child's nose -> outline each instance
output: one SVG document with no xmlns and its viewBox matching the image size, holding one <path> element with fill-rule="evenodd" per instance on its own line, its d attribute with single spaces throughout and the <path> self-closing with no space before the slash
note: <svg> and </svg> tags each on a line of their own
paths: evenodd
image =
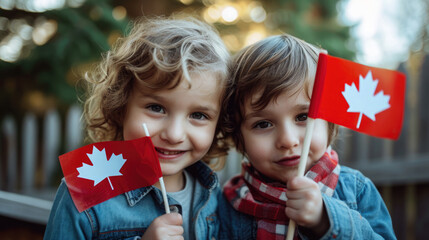
<svg viewBox="0 0 429 240">
<path fill-rule="evenodd" d="M 180 119 L 175 118 L 171 119 L 170 119 L 164 128 L 160 136 L 162 140 L 166 141 L 170 144 L 177 144 L 183 142 L 185 138 L 185 128 L 184 124 Z"/>
<path fill-rule="evenodd" d="M 296 126 L 293 126 L 293 124 L 289 124 L 287 123 L 278 129 L 278 135 L 276 143 L 278 149 L 290 149 L 295 147 L 299 145 L 299 132 Z"/>
</svg>

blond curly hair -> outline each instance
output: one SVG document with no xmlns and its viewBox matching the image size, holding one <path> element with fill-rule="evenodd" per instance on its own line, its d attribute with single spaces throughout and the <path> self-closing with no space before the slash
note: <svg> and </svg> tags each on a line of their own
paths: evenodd
<svg viewBox="0 0 429 240">
<path fill-rule="evenodd" d="M 193 17 L 182 18 L 173 16 L 169 17 L 143 18 L 134 22 L 128 36 L 119 39 L 109 52 L 105 53 L 99 64 L 92 71 L 85 74 L 85 79 L 87 84 L 86 99 L 84 106 L 83 116 L 87 125 L 87 133 L 90 142 L 118 140 L 123 140 L 123 122 L 127 103 L 132 89 L 137 82 L 155 91 L 166 88 L 173 89 L 183 80 L 191 82 L 190 74 L 208 72 L 216 76 L 216 80 L 221 82 L 220 87 L 226 88 L 227 66 L 229 54 L 217 31 L 209 25 Z M 228 148 L 223 137 L 222 119 L 220 116 L 212 146 L 203 160 L 208 164 L 212 158 L 226 155 Z M 223 164 L 215 163 L 223 167 Z"/>
</svg>

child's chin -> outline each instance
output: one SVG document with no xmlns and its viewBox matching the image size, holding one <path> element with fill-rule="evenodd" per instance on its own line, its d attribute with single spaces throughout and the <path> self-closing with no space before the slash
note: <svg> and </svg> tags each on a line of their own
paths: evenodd
<svg viewBox="0 0 429 240">
<path fill-rule="evenodd" d="M 267 177 L 267 179 L 264 179 L 262 180 L 268 183 L 275 185 L 273 186 L 286 187 L 287 181 L 291 179 L 292 179 L 293 176 L 289 177 L 290 176 L 286 176 L 280 177 L 282 178 L 275 176 L 277 177 Z"/>
<path fill-rule="evenodd" d="M 277 179 L 278 182 L 285 184 L 287 184 L 287 182 L 297 176 L 297 172 L 292 172 L 290 173 L 289 173 L 285 175 L 281 178 Z"/>
</svg>

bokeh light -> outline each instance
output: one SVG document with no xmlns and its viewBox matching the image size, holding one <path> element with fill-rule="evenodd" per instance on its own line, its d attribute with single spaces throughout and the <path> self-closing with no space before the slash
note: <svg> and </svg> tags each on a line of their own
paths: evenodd
<svg viewBox="0 0 429 240">
<path fill-rule="evenodd" d="M 257 23 L 259 23 L 265 21 L 267 15 L 265 9 L 261 6 L 256 6 L 252 8 L 249 13 L 251 20 Z"/>
<path fill-rule="evenodd" d="M 125 7 L 121 6 L 117 6 L 113 9 L 112 14 L 114 18 L 115 19 L 119 21 L 119 20 L 123 20 L 127 15 L 127 11 Z"/>
<path fill-rule="evenodd" d="M 44 44 L 56 33 L 57 29 L 57 22 L 53 20 L 39 20 L 39 21 L 36 25 L 32 35 L 32 38 L 35 44 L 39 45 L 43 45 Z"/>
<path fill-rule="evenodd" d="M 255 29 L 251 31 L 250 30 L 245 39 L 245 46 L 247 46 L 265 38 L 266 36 L 266 32 L 262 29 Z"/>
<path fill-rule="evenodd" d="M 0 59 L 7 62 L 13 62 L 17 60 L 19 58 L 21 50 L 23 46 L 23 41 L 19 36 L 14 34 L 11 34 L 6 37 L 0 42 Z"/>
<path fill-rule="evenodd" d="M 0 60 L 10 62 L 14 62 L 27 55 L 35 45 L 43 45 L 53 37 L 57 31 L 58 25 L 56 21 L 52 20 L 47 20 L 42 17 L 30 18 L 32 17 L 23 18 L 9 19 L 6 17 L 0 17 L 0 31 L 2 31 L 2 37 L 0 41 Z M 66 7 L 79 7 L 87 0 L 0 0 L 0 8 L 6 10 L 12 10 L 16 9 L 22 11 L 40 13 Z M 122 7 L 113 10 L 114 19 L 122 19 L 126 17 L 126 9 Z"/>
<path fill-rule="evenodd" d="M 15 5 L 15 1 L 13 0 L 3 0 L 1 1 L 0 2 L 0 8 L 7 10 L 11 10 L 13 9 Z"/>
<path fill-rule="evenodd" d="M 180 0 L 180 2 L 186 5 L 189 5 L 193 3 L 195 1 L 191 0 Z"/>
<path fill-rule="evenodd" d="M 237 20 L 238 16 L 238 12 L 236 8 L 232 6 L 227 6 L 222 10 L 221 15 L 223 20 L 227 23 L 232 23 Z"/>
<path fill-rule="evenodd" d="M 205 9 L 204 13 L 203 11 L 203 16 L 204 20 L 210 23 L 218 22 L 221 16 L 221 12 L 217 5 L 213 5 Z"/>
<path fill-rule="evenodd" d="M 27 11 L 32 12 L 43 12 L 64 7 L 66 2 L 64 1 L 66 0 L 29 0 L 25 1 L 16 1 L 16 8 Z"/>
</svg>

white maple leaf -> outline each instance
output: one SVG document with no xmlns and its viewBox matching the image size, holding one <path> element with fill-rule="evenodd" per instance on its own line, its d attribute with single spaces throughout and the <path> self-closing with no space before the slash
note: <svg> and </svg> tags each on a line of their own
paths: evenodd
<svg viewBox="0 0 429 240">
<path fill-rule="evenodd" d="M 359 128 L 363 114 L 369 118 L 373 121 L 375 121 L 375 115 L 380 112 L 390 108 L 389 99 L 390 101 L 390 95 L 384 95 L 383 89 L 376 94 L 375 93 L 376 88 L 378 84 L 378 79 L 373 80 L 371 71 L 369 71 L 364 79 L 360 74 L 359 79 L 359 91 L 356 87 L 354 83 L 350 85 L 345 84 L 345 89 L 342 94 L 346 100 L 349 105 L 347 112 L 355 112 L 360 113 L 356 129 Z"/>
<path fill-rule="evenodd" d="M 104 147 L 100 152 L 94 145 L 92 154 L 87 153 L 87 155 L 91 161 L 93 165 L 92 166 L 85 163 L 84 162 L 82 167 L 76 168 L 79 173 L 78 177 L 86 179 L 93 180 L 95 186 L 103 180 L 107 178 L 113 191 L 113 187 L 109 177 L 114 176 L 121 176 L 120 170 L 126 161 L 126 159 L 123 159 L 122 154 L 116 155 L 114 153 L 108 161 Z"/>
</svg>

